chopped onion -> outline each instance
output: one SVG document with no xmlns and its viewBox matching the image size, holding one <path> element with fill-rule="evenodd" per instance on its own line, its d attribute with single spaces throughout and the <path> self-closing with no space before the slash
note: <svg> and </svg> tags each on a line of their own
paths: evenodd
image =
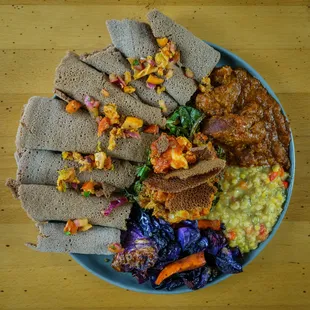
<svg viewBox="0 0 310 310">
<path fill-rule="evenodd" d="M 128 130 L 124 130 L 124 133 L 126 137 L 136 138 L 140 138 L 140 136 L 139 132 L 135 132 Z"/>
<path fill-rule="evenodd" d="M 114 209 L 123 205 L 127 203 L 128 201 L 129 200 L 125 197 L 121 197 L 115 200 L 111 201 L 107 209 L 100 212 L 105 216 L 109 216 L 110 214 L 113 210 Z"/>
<path fill-rule="evenodd" d="M 148 82 L 146 84 L 148 88 L 153 89 L 155 89 L 156 85 Z"/>
</svg>

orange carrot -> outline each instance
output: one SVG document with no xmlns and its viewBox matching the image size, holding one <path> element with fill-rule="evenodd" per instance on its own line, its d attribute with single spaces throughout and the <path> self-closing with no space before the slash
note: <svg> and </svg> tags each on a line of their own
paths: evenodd
<svg viewBox="0 0 310 310">
<path fill-rule="evenodd" d="M 195 269 L 203 266 L 207 263 L 206 262 L 204 254 L 204 250 L 203 252 L 196 253 L 183 258 L 169 264 L 161 271 L 157 278 L 155 282 L 156 285 L 158 285 L 167 278 L 174 274 Z"/>
<path fill-rule="evenodd" d="M 221 224 L 219 220 L 198 220 L 198 228 L 201 229 L 206 229 L 210 228 L 214 230 L 219 230 L 221 229 L 220 224 Z"/>
<path fill-rule="evenodd" d="M 144 133 L 148 133 L 157 134 L 159 133 L 159 129 L 158 125 L 150 125 L 146 127 L 143 131 Z"/>
<path fill-rule="evenodd" d="M 80 109 L 81 105 L 81 103 L 75 100 L 71 100 L 66 106 L 66 112 L 69 112 L 67 113 L 72 114 L 76 112 Z"/>
<path fill-rule="evenodd" d="M 66 235 L 76 234 L 78 229 L 78 228 L 72 220 L 68 220 L 66 224 L 64 229 L 64 233 L 68 234 Z"/>
</svg>

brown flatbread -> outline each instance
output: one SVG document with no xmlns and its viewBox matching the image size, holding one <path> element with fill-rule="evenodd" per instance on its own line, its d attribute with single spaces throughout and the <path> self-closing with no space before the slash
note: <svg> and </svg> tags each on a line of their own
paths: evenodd
<svg viewBox="0 0 310 310">
<path fill-rule="evenodd" d="M 182 210 L 190 211 L 196 209 L 210 209 L 212 205 L 213 198 L 217 190 L 216 187 L 206 183 L 193 188 L 188 189 L 174 195 L 168 200 L 166 202 L 165 206 L 170 212 L 174 212 Z"/>
<path fill-rule="evenodd" d="M 204 160 L 200 161 L 189 169 L 176 170 L 169 173 L 164 176 L 165 179 L 176 178 L 182 179 L 183 180 L 191 177 L 208 174 L 210 176 L 214 176 L 216 175 L 225 168 L 225 166 L 226 162 L 224 160 L 220 159 L 215 159 L 213 160 Z"/>
<path fill-rule="evenodd" d="M 153 174 L 153 175 L 146 179 L 143 183 L 153 190 L 160 190 L 167 193 L 178 193 L 191 188 L 194 188 L 208 181 L 210 177 L 209 175 L 200 175 L 188 178 L 189 179 L 183 180 L 178 178 L 174 178 L 166 179 L 161 175 L 159 175 Z"/>
<path fill-rule="evenodd" d="M 120 243 L 120 230 L 113 228 L 94 226 L 89 230 L 72 235 L 67 235 L 63 232 L 65 225 L 64 223 L 39 223 L 37 226 L 39 230 L 39 234 L 37 240 L 37 244 L 29 243 L 25 243 L 28 247 L 41 252 L 54 252 L 69 253 L 92 254 L 104 254 L 106 255 L 111 254 L 108 250 L 108 245 L 115 242 Z"/>
</svg>

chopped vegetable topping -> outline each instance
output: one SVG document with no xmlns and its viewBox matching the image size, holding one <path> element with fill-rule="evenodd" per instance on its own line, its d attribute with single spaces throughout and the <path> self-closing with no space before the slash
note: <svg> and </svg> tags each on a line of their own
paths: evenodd
<svg viewBox="0 0 310 310">
<path fill-rule="evenodd" d="M 168 42 L 168 38 L 164 37 L 165 38 L 157 38 L 156 40 L 159 46 L 160 47 L 164 47 Z"/>
<path fill-rule="evenodd" d="M 159 133 L 159 126 L 157 125 L 150 125 L 146 127 L 143 131 L 143 132 L 148 133 L 154 134 L 155 135 Z"/>
<path fill-rule="evenodd" d="M 169 264 L 161 271 L 156 280 L 155 283 L 157 285 L 161 284 L 164 280 L 174 274 L 178 273 L 195 269 L 204 266 L 206 263 L 204 252 L 203 250 L 202 252 L 196 253 L 183 258 L 173 262 Z"/>
<path fill-rule="evenodd" d="M 84 99 L 84 102 L 88 110 L 92 116 L 94 118 L 98 117 L 99 113 L 99 107 L 100 103 L 89 96 L 87 94 Z"/>
<path fill-rule="evenodd" d="M 103 132 L 105 132 L 110 126 L 110 119 L 108 117 L 104 117 L 99 121 L 98 128 L 98 137 L 102 136 Z"/>
<path fill-rule="evenodd" d="M 107 160 L 107 156 L 105 152 L 98 152 L 94 154 L 96 167 L 99 169 L 104 169 L 105 165 L 105 161 Z"/>
<path fill-rule="evenodd" d="M 109 92 L 105 89 L 103 89 L 102 88 L 101 93 L 104 97 L 109 97 L 110 96 Z"/>
<path fill-rule="evenodd" d="M 164 79 L 158 77 L 153 74 L 152 74 L 150 75 L 149 75 L 147 80 L 146 82 L 151 84 L 158 85 L 163 83 L 164 81 Z"/>
<path fill-rule="evenodd" d="M 140 119 L 136 117 L 127 116 L 124 122 L 121 127 L 123 129 L 131 129 L 136 130 L 142 127 L 143 125 L 143 120 Z"/>
<path fill-rule="evenodd" d="M 123 89 L 124 92 L 129 94 L 134 93 L 136 89 L 134 87 L 130 86 L 125 86 Z"/>
<path fill-rule="evenodd" d="M 105 118 L 106 116 L 109 120 L 111 125 L 118 124 L 120 123 L 120 115 L 118 114 L 116 104 L 110 103 L 108 104 L 106 104 L 103 109 L 104 110 Z"/>
<path fill-rule="evenodd" d="M 164 100 L 162 99 L 161 98 L 158 102 L 159 106 L 161 109 L 163 113 L 167 113 L 168 111 L 167 106 Z"/>
<path fill-rule="evenodd" d="M 114 209 L 123 205 L 127 203 L 128 201 L 127 197 L 122 197 L 112 201 L 111 201 L 107 209 L 103 210 L 101 213 L 105 216 L 109 216 Z"/>
<path fill-rule="evenodd" d="M 66 111 L 70 114 L 72 114 L 78 111 L 81 107 L 82 106 L 81 103 L 75 100 L 71 100 L 66 106 Z"/>
<path fill-rule="evenodd" d="M 72 166 L 71 168 L 66 168 L 59 171 L 58 172 L 59 175 L 57 181 L 57 189 L 60 191 L 65 192 L 67 187 L 66 184 L 69 183 L 74 183 L 78 184 L 81 182 L 77 179 L 76 175 L 75 170 Z"/>
<path fill-rule="evenodd" d="M 96 183 L 95 182 L 91 180 L 92 181 L 89 181 L 83 184 L 81 188 L 82 192 L 82 194 L 84 197 L 88 197 L 91 194 L 95 194 L 95 187 Z"/>
<path fill-rule="evenodd" d="M 194 78 L 194 74 L 189 68 L 185 68 L 185 76 L 189 78 Z"/>
<path fill-rule="evenodd" d="M 86 231 L 93 227 L 92 226 L 89 222 L 88 224 L 88 219 L 84 218 L 80 219 L 78 219 L 71 221 L 73 220 L 68 220 L 64 229 L 64 233 L 67 235 L 71 235 L 81 231 Z"/>
<path fill-rule="evenodd" d="M 157 86 L 156 89 L 157 94 L 160 94 L 166 90 L 167 89 L 163 86 Z"/>
</svg>

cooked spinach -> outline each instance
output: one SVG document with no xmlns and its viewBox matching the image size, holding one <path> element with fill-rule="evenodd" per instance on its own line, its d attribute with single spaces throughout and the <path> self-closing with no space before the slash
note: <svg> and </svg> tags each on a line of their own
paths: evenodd
<svg viewBox="0 0 310 310">
<path fill-rule="evenodd" d="M 190 139 L 196 131 L 197 132 L 200 124 L 204 117 L 204 114 L 198 110 L 190 106 L 182 106 L 175 110 L 174 112 L 167 120 L 167 127 L 170 134 L 177 136 L 184 136 Z"/>
</svg>

